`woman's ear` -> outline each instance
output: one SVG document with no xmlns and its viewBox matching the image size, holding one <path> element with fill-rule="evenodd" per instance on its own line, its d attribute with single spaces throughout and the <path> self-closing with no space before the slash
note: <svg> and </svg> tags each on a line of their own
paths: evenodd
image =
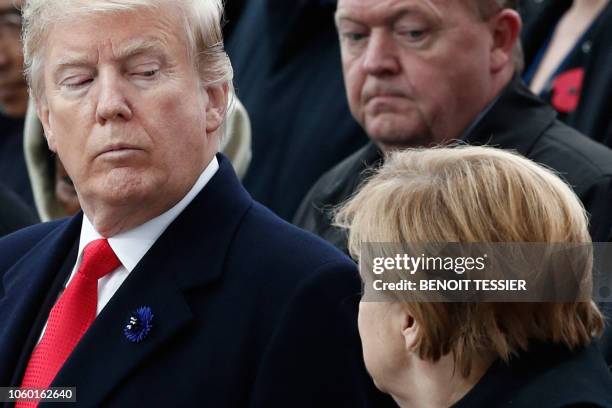
<svg viewBox="0 0 612 408">
<path fill-rule="evenodd" d="M 420 328 L 418 323 L 407 308 L 402 308 L 401 329 L 402 336 L 404 337 L 404 342 L 406 350 L 410 352 L 414 352 L 418 345 L 420 333 L 419 332 Z"/>
</svg>

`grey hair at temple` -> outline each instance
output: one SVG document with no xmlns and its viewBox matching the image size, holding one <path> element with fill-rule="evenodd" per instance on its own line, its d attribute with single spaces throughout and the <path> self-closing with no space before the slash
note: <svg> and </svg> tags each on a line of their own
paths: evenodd
<svg viewBox="0 0 612 408">
<path fill-rule="evenodd" d="M 506 9 L 510 9 L 518 11 L 518 0 L 473 0 L 479 15 L 482 19 L 487 19 L 501 10 Z M 524 55 L 521 43 L 518 40 L 513 51 L 513 62 L 516 73 L 520 74 L 524 68 Z"/>
</svg>

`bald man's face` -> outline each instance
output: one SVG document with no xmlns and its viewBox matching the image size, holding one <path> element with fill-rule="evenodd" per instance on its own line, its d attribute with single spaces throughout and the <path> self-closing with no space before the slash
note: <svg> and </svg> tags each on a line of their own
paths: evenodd
<svg viewBox="0 0 612 408">
<path fill-rule="evenodd" d="M 0 0 L 0 109 L 6 114 L 13 117 L 23 117 L 26 113 L 28 98 L 27 86 L 23 73 L 23 59 L 22 48 L 20 39 L 21 25 L 21 18 L 19 10 L 14 5 L 20 6 L 22 2 L 10 0 Z"/>
<path fill-rule="evenodd" d="M 384 148 L 401 148 L 442 143 L 447 140 L 457 138 L 491 98 L 492 91 L 490 60 L 494 41 L 489 24 L 478 17 L 474 7 L 465 1 L 431 0 L 339 0 L 336 21 L 340 37 L 344 77 L 349 104 L 352 114 L 377 144 Z"/>
</svg>

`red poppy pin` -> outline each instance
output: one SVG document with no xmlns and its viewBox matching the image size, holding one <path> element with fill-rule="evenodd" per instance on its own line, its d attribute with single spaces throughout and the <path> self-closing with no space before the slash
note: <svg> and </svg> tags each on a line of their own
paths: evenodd
<svg viewBox="0 0 612 408">
<path fill-rule="evenodd" d="M 553 80 L 552 89 L 552 98 L 551 102 L 556 110 L 562 113 L 566 113 L 573 112 L 577 107 L 579 102 L 584 76 L 584 68 L 576 68 L 564 72 L 560 74 Z"/>
</svg>

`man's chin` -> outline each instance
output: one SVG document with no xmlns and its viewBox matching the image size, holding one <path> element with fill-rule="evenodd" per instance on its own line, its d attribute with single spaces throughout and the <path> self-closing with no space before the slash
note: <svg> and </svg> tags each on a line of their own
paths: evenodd
<svg viewBox="0 0 612 408">
<path fill-rule="evenodd" d="M 408 148 L 425 147 L 431 147 L 432 143 L 432 140 L 430 136 L 425 136 L 406 133 L 380 133 L 376 134 L 368 132 L 372 141 L 378 145 L 383 151 L 396 150 Z"/>
<path fill-rule="evenodd" d="M 366 130 L 370 138 L 378 145 L 385 148 L 387 147 L 395 149 L 413 147 L 429 146 L 432 139 L 427 129 L 420 121 L 410 120 L 406 117 L 399 117 L 395 115 L 384 114 L 386 115 L 380 115 L 366 123 Z"/>
<path fill-rule="evenodd" d="M 125 168 L 120 171 L 117 169 L 109 173 L 95 185 L 91 186 L 83 196 L 84 199 L 89 199 L 95 202 L 104 203 L 109 206 L 141 206 L 146 204 L 155 193 L 157 188 L 153 185 L 154 183 L 141 175 L 135 169 Z"/>
<path fill-rule="evenodd" d="M 98 207 L 103 206 L 107 208 L 114 208 L 118 209 L 120 208 L 127 209 L 131 207 L 136 208 L 146 207 L 150 199 L 147 194 L 137 190 L 117 190 L 111 191 L 97 192 L 90 197 L 96 197 L 90 201 L 93 202 L 98 203 Z"/>
</svg>

